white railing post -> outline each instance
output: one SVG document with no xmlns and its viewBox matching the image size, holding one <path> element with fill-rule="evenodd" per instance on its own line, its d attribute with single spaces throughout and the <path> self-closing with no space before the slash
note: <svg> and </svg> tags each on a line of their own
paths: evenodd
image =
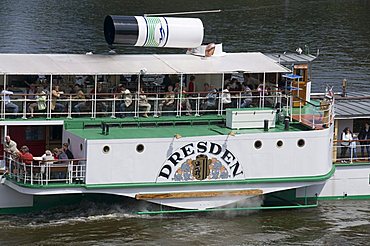
<svg viewBox="0 0 370 246">
<path fill-rule="evenodd" d="M 72 95 L 69 96 L 68 114 L 67 118 L 70 119 L 72 119 L 71 113 L 72 111 Z"/>
<path fill-rule="evenodd" d="M 27 95 L 24 95 L 23 111 L 23 114 L 22 119 L 27 119 Z"/>
<path fill-rule="evenodd" d="M 200 116 L 200 93 L 198 93 L 196 103 L 196 109 L 195 116 Z"/>
<path fill-rule="evenodd" d="M 112 113 L 111 118 L 116 118 L 115 113 L 116 109 L 115 111 L 116 98 L 114 94 L 113 94 L 112 109 Z"/>
</svg>

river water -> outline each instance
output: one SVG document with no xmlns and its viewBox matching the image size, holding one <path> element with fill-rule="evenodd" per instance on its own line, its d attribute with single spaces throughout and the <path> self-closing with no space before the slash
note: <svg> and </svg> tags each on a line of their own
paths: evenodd
<svg viewBox="0 0 370 246">
<path fill-rule="evenodd" d="M 0 0 L 0 53 L 85 53 L 89 51 L 96 53 L 105 53 L 109 50 L 104 40 L 102 24 L 105 16 L 109 14 L 124 15 L 141 15 L 145 13 L 152 13 L 218 9 L 224 10 L 219 14 L 199 15 L 205 26 L 205 42 L 222 42 L 226 52 L 258 51 L 267 52 L 293 51 L 299 47 L 314 54 L 320 49 L 320 54 L 313 66 L 313 91 L 322 91 L 326 84 L 334 85 L 334 91 L 339 91 L 342 79 L 346 78 L 349 83 L 349 90 L 370 92 L 370 1 L 362 0 L 343 1 L 337 0 L 300 1 L 284 0 L 205 0 L 201 1 L 167 0 L 146 1 L 142 0 L 131 1 L 73 0 Z M 99 204 L 84 204 L 72 210 L 67 209 L 24 216 L 0 216 L 0 245 L 25 245 L 29 244 L 44 245 L 66 244 L 93 245 L 120 245 L 126 243 L 135 245 L 271 245 L 303 244 L 308 245 L 367 245 L 370 238 L 370 201 L 324 201 L 318 208 L 297 210 L 259 211 L 236 214 L 223 214 L 160 216 L 142 216 L 134 215 L 121 206 L 107 206 Z M 147 48 L 119 47 L 117 53 L 180 52 L 173 49 L 155 50 Z"/>
</svg>

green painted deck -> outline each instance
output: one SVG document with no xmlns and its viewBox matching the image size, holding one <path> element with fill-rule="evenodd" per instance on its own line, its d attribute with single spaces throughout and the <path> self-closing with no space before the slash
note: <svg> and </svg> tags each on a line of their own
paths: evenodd
<svg viewBox="0 0 370 246">
<path fill-rule="evenodd" d="M 127 139 L 150 138 L 170 138 L 178 134 L 183 137 L 211 136 L 222 135 L 227 135 L 232 132 L 236 134 L 255 133 L 261 133 L 281 132 L 286 131 L 283 124 L 276 124 L 276 128 L 270 128 L 268 132 L 265 132 L 262 127 L 260 128 L 233 130 L 225 127 L 225 116 L 210 115 L 200 116 L 201 117 L 189 116 L 176 117 L 170 116 L 163 116 L 159 118 L 133 118 L 115 119 L 99 118 L 92 120 L 91 119 L 69 120 L 65 122 L 66 130 L 84 139 Z M 288 131 L 298 131 L 307 130 L 305 127 L 298 123 L 291 123 L 290 127 Z M 101 125 L 103 122 L 110 125 L 108 136 L 102 133 Z"/>
</svg>

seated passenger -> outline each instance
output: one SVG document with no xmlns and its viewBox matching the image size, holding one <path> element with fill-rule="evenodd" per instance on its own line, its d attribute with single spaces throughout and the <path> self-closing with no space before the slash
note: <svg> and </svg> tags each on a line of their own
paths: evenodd
<svg viewBox="0 0 370 246">
<path fill-rule="evenodd" d="M 19 112 L 19 106 L 11 102 L 10 98 L 10 94 L 11 95 L 15 94 L 11 91 L 10 91 L 3 89 L 1 92 L 2 96 L 4 97 L 3 99 L 5 103 L 5 110 L 15 114 Z"/>
<path fill-rule="evenodd" d="M 222 99 L 223 107 L 226 108 L 231 106 L 231 95 L 229 89 L 230 89 L 230 85 L 228 83 L 225 87 L 225 88 L 222 92 Z"/>
<path fill-rule="evenodd" d="M 30 114 L 30 118 L 33 118 L 34 116 L 34 111 L 36 107 L 38 111 L 41 111 L 46 109 L 46 101 L 47 99 L 46 94 L 42 87 L 38 87 L 36 97 L 35 95 L 35 100 L 37 100 L 29 105 Z"/>
<path fill-rule="evenodd" d="M 164 98 L 159 105 L 158 112 L 158 116 L 161 116 L 163 108 L 164 107 L 169 108 L 173 108 L 175 105 L 175 94 L 173 90 L 173 86 L 171 85 L 169 85 L 168 88 L 168 94 L 167 92 Z"/>
<path fill-rule="evenodd" d="M 29 148 L 26 146 L 22 146 L 19 153 L 18 152 L 19 159 L 21 162 L 27 165 L 31 165 L 33 161 L 33 155 L 29 152 Z"/>
<path fill-rule="evenodd" d="M 41 165 L 41 169 L 40 171 L 43 175 L 46 171 L 46 166 L 53 164 L 55 159 L 54 160 L 54 156 L 53 156 L 51 151 L 50 150 L 46 150 L 45 152 L 46 153 L 41 156 L 42 160 Z"/>
<path fill-rule="evenodd" d="M 76 99 L 78 103 L 73 107 L 74 111 L 78 113 L 80 113 L 85 107 L 85 109 L 87 108 L 86 99 L 85 95 L 81 89 L 77 92 L 76 96 L 73 97 L 73 99 Z"/>
<path fill-rule="evenodd" d="M 144 95 L 144 91 L 142 87 L 140 92 L 139 99 L 139 107 L 143 107 L 144 108 L 144 112 L 143 117 L 147 118 L 148 116 L 148 114 L 151 108 L 151 104 L 149 103 L 147 98 L 145 94 Z"/>
<path fill-rule="evenodd" d="M 181 98 L 180 100 L 181 104 L 181 108 L 182 110 L 186 109 L 186 115 L 189 116 L 190 116 L 192 112 L 191 105 L 188 98 L 187 99 L 187 95 L 186 92 L 187 94 L 186 88 L 183 88 L 183 92 L 180 96 Z"/>
<path fill-rule="evenodd" d="M 121 117 L 125 117 L 124 113 L 128 107 L 130 107 L 132 104 L 132 97 L 131 92 L 122 85 L 120 85 L 118 89 L 118 93 L 121 93 L 121 98 L 122 100 L 120 104 L 119 105 L 119 109 L 120 113 L 119 116 Z"/>
<path fill-rule="evenodd" d="M 241 97 L 242 101 L 242 102 L 240 107 L 243 108 L 249 108 L 252 103 L 252 99 L 253 99 L 252 95 L 252 91 L 251 90 L 247 85 L 243 85 L 244 89 L 242 95 L 241 94 L 242 98 Z"/>
<path fill-rule="evenodd" d="M 201 105 L 201 108 L 204 110 L 212 108 L 215 108 L 216 106 L 217 91 L 214 89 L 212 89 L 208 83 L 205 83 L 204 86 L 204 92 L 208 92 L 205 97 L 206 97 L 203 101 Z"/>
<path fill-rule="evenodd" d="M 59 112 L 63 112 L 65 107 L 63 104 L 57 102 L 57 101 L 64 92 L 63 91 L 59 91 L 59 86 L 54 84 L 52 92 L 52 97 L 51 110 Z"/>
</svg>

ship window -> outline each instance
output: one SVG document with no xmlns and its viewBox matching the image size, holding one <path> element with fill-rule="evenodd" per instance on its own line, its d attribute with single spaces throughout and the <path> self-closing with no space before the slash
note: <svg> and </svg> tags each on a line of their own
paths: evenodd
<svg viewBox="0 0 370 246">
<path fill-rule="evenodd" d="M 304 147 L 305 143 L 305 140 L 303 139 L 299 139 L 297 143 L 298 146 L 300 147 Z"/>
<path fill-rule="evenodd" d="M 144 145 L 142 144 L 138 144 L 136 147 L 136 151 L 140 153 L 142 153 L 144 150 Z"/>
<path fill-rule="evenodd" d="M 107 154 L 110 150 L 110 147 L 106 145 L 106 146 L 103 147 L 103 153 Z"/>
<path fill-rule="evenodd" d="M 276 145 L 278 146 L 276 147 L 280 147 L 279 148 L 283 146 L 283 141 L 282 140 L 278 140 Z"/>
<path fill-rule="evenodd" d="M 80 144 L 80 149 L 82 152 L 83 148 L 83 144 Z"/>
<path fill-rule="evenodd" d="M 260 140 L 256 140 L 258 141 L 255 141 L 254 146 L 256 149 L 260 149 L 262 146 L 262 142 Z"/>
<path fill-rule="evenodd" d="M 69 147 L 71 143 L 70 138 L 69 137 L 67 141 L 68 145 Z"/>
</svg>

